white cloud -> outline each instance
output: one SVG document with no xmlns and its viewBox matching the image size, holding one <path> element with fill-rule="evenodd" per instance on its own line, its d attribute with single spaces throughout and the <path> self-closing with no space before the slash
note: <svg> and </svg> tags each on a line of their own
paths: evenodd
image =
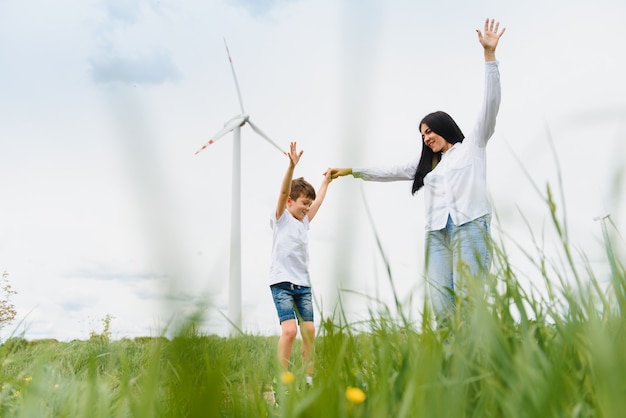
<svg viewBox="0 0 626 418">
<path fill-rule="evenodd" d="M 131 24 L 136 23 L 140 18 L 140 14 L 141 4 L 145 2 L 139 0 L 103 0 L 102 3 L 108 17 L 110 20 Z"/>
<path fill-rule="evenodd" d="M 170 54 L 162 50 L 154 50 L 146 53 L 131 57 L 111 56 L 105 56 L 101 55 L 91 60 L 91 69 L 93 80 L 97 83 L 113 83 L 144 84 L 153 85 L 168 82 L 174 82 L 179 80 L 181 75 Z"/>
<path fill-rule="evenodd" d="M 242 7 L 248 10 L 251 15 L 256 16 L 261 16 L 267 14 L 275 8 L 285 5 L 290 2 L 300 1 L 298 0 L 225 0 L 227 4 L 231 4 L 233 5 Z"/>
</svg>

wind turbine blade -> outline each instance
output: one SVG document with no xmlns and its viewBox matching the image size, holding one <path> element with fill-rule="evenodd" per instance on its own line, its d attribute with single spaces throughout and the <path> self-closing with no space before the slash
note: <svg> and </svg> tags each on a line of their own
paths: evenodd
<svg viewBox="0 0 626 418">
<path fill-rule="evenodd" d="M 248 123 L 253 130 L 281 152 L 281 153 L 285 153 L 285 151 L 264 133 L 254 124 L 252 122 L 249 118 Z"/>
<path fill-rule="evenodd" d="M 229 60 L 230 65 L 235 84 L 240 106 L 241 112 L 243 114 L 245 114 L 241 95 L 239 86 L 235 72 L 234 66 L 232 60 L 226 41 L 224 37 L 224 41 Z"/>
<path fill-rule="evenodd" d="M 244 118 L 240 117 L 235 117 L 226 123 L 224 127 L 214 135 L 211 138 L 208 142 L 204 145 L 195 153 L 196 155 L 206 148 L 211 145 L 226 134 L 232 131 L 236 126 L 240 126 L 245 120 Z"/>
</svg>

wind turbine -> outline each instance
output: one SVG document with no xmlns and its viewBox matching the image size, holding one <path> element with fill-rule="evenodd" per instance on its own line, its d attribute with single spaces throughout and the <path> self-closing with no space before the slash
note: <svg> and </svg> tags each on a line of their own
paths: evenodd
<svg viewBox="0 0 626 418">
<path fill-rule="evenodd" d="M 224 41 L 239 101 L 241 113 L 226 122 L 223 128 L 219 131 L 204 145 L 195 153 L 197 154 L 231 131 L 233 132 L 233 146 L 231 222 L 230 269 L 228 315 L 231 326 L 231 335 L 236 334 L 241 328 L 241 166 L 240 162 L 241 146 L 241 126 L 247 124 L 259 135 L 284 154 L 283 150 L 253 123 L 245 112 L 239 86 L 231 56 L 225 38 Z"/>
</svg>

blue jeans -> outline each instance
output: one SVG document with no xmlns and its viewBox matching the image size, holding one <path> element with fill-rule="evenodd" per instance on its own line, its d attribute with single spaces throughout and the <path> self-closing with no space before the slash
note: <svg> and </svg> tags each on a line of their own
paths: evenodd
<svg viewBox="0 0 626 418">
<path fill-rule="evenodd" d="M 289 282 L 282 282 L 270 286 L 280 323 L 292 319 L 298 319 L 299 324 L 301 320 L 307 322 L 314 322 L 314 316 L 312 298 L 312 293 L 310 287 L 295 285 Z"/>
<path fill-rule="evenodd" d="M 427 280 L 430 287 L 431 299 L 435 316 L 438 322 L 445 322 L 453 313 L 455 309 L 455 295 L 465 295 L 464 282 L 470 280 L 481 280 L 489 271 L 491 264 L 491 244 L 490 225 L 491 215 L 485 215 L 460 226 L 456 226 L 449 217 L 445 228 L 434 231 L 428 231 L 426 235 L 426 255 L 425 259 Z"/>
</svg>

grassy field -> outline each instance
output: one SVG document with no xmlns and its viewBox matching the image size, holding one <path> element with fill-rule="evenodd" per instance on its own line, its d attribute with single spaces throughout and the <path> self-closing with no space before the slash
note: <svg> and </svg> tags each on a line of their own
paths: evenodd
<svg viewBox="0 0 626 418">
<path fill-rule="evenodd" d="M 538 246 L 527 253 L 547 289 L 547 297 L 533 296 L 520 285 L 502 245 L 495 246 L 493 275 L 479 288 L 472 288 L 459 300 L 457 314 L 448 329 L 435 329 L 426 306 L 420 324 L 399 320 L 389 312 L 373 312 L 366 323 L 350 324 L 340 315 L 319 320 L 313 386 L 304 384 L 304 368 L 295 360 L 291 375 L 280 374 L 276 367 L 277 338 L 248 335 L 226 338 L 198 334 L 193 320 L 173 338 L 142 338 L 111 341 L 109 333 L 94 334 L 86 341 L 57 342 L 53 340 L 27 341 L 17 336 L 6 340 L 0 348 L 0 417 L 443 417 L 622 417 L 626 415 L 626 269 L 614 252 L 606 221 L 602 221 L 609 277 L 597 277 L 580 254 L 573 255 L 548 190 L 547 200 L 560 241 L 559 263 L 549 260 Z M 300 352 L 297 342 L 293 353 Z"/>
</svg>

